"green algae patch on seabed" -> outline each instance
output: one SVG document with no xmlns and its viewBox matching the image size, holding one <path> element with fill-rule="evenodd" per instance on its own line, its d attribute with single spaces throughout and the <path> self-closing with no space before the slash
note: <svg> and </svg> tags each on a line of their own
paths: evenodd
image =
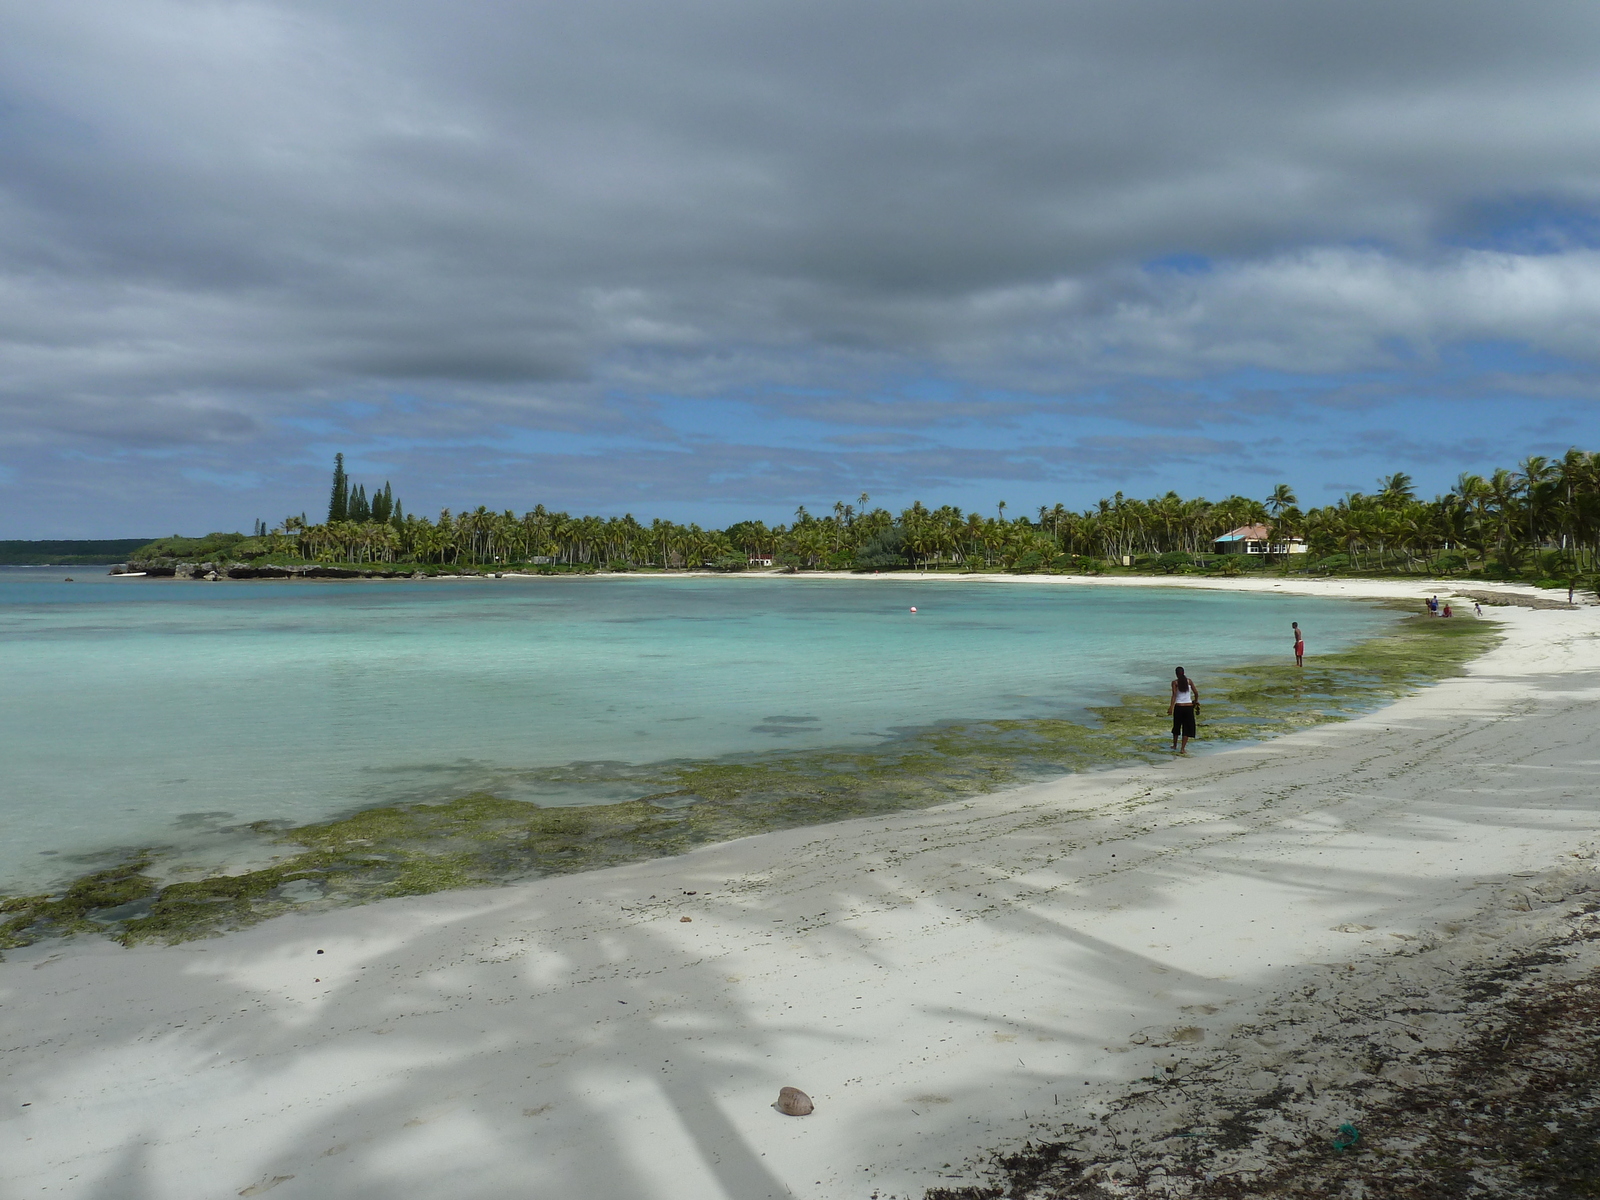
<svg viewBox="0 0 1600 1200">
<path fill-rule="evenodd" d="M 0 947 L 12 947 L 26 944 L 39 938 L 99 931 L 107 927 L 102 914 L 113 913 L 144 900 L 159 891 L 158 881 L 142 873 L 152 862 L 148 854 L 142 854 L 115 867 L 80 877 L 61 895 L 48 894 L 0 898 Z M 100 922 L 93 918 L 102 915 Z"/>
<path fill-rule="evenodd" d="M 288 828 L 266 821 L 251 828 L 285 853 L 260 870 L 165 883 L 157 879 L 160 850 L 144 850 L 118 867 L 83 876 L 59 895 L 0 898 L 0 947 L 25 945 L 38 939 L 100 930 L 126 943 L 180 941 L 240 928 L 279 914 L 583 871 L 670 855 L 752 834 L 931 806 L 1023 783 L 1108 765 L 1164 758 L 1171 751 L 1165 696 L 1146 694 L 1091 709 L 1091 723 L 1045 718 L 952 722 L 909 732 L 871 748 L 798 751 L 649 765 L 587 764 L 527 774 L 542 785 L 604 784 L 631 787 L 639 798 L 619 803 L 550 807 L 483 794 L 362 810 L 340 819 Z M 1201 675 L 1200 738 L 1236 744 L 1344 719 L 1453 674 L 1499 639 L 1497 629 L 1484 621 L 1411 617 L 1383 635 L 1296 668 L 1293 663 L 1231 667 Z"/>
</svg>

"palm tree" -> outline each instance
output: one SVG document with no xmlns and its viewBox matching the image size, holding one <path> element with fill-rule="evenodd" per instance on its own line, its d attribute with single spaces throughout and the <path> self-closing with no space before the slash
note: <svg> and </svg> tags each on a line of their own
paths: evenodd
<svg viewBox="0 0 1600 1200">
<path fill-rule="evenodd" d="M 1545 526 L 1558 498 L 1558 468 L 1543 456 L 1531 456 L 1519 464 L 1519 476 L 1524 507 L 1527 539 L 1530 549 L 1536 549 L 1544 543 Z"/>
<path fill-rule="evenodd" d="M 1400 507 L 1415 500 L 1412 477 L 1402 471 L 1379 479 L 1379 500 L 1386 505 L 1392 507 Z"/>
<path fill-rule="evenodd" d="M 1052 524 L 1053 535 L 1059 545 L 1061 534 L 1061 522 L 1068 517 L 1068 510 L 1058 501 L 1051 509 L 1049 514 Z M 1043 516 L 1040 521 L 1043 523 Z"/>
<path fill-rule="evenodd" d="M 1284 509 L 1298 504 L 1298 498 L 1288 484 L 1280 483 L 1274 487 L 1273 491 L 1266 501 L 1266 509 L 1275 520 Z"/>
<path fill-rule="evenodd" d="M 1514 534 L 1514 525 L 1519 516 L 1521 480 L 1506 468 L 1496 468 L 1488 481 L 1489 505 L 1494 514 L 1495 538 L 1497 551 L 1504 560 L 1508 557 Z"/>
</svg>

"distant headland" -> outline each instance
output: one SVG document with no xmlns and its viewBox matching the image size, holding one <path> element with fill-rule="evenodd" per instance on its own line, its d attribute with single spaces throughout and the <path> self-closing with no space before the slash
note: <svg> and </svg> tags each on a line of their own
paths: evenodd
<svg viewBox="0 0 1600 1200">
<path fill-rule="evenodd" d="M 148 538 L 76 540 L 0 540 L 0 566 L 53 566 L 104 565 L 121 563 L 150 543 Z"/>
</svg>

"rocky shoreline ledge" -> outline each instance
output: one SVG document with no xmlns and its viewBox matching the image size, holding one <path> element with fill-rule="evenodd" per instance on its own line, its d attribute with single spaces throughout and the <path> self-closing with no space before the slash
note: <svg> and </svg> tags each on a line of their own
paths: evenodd
<svg viewBox="0 0 1600 1200">
<path fill-rule="evenodd" d="M 431 576 L 413 569 L 375 566 L 366 569 L 320 564 L 257 564 L 238 562 L 187 562 L 131 560 L 126 563 L 112 565 L 109 574 L 157 577 L 205 581 L 263 579 L 423 579 Z M 471 568 L 453 568 L 451 574 L 478 575 L 484 573 Z"/>
<path fill-rule="evenodd" d="M 136 559 L 111 565 L 108 574 L 211 582 L 226 580 L 285 579 L 327 580 L 364 579 L 502 578 L 506 576 L 632 574 L 628 571 L 598 568 L 528 569 L 495 570 L 454 564 L 420 568 L 415 564 L 356 566 L 315 563 L 268 563 L 233 561 L 179 561 L 171 559 Z M 1292 582 L 1293 590 L 1316 594 L 1344 584 L 1395 584 L 1407 588 L 1415 585 L 1419 596 L 1434 593 L 1446 598 L 1498 607 L 1572 610 L 1594 602 L 1591 598 L 1576 603 L 1560 597 L 1560 593 L 1543 594 L 1526 585 L 1462 587 L 1478 580 L 1389 580 L 1331 576 L 1319 578 L 1272 579 L 1263 581 L 1276 588 Z M 1167 575 L 1110 578 L 1089 576 L 1019 575 L 1001 572 L 975 572 L 956 576 L 907 571 L 889 573 L 891 578 L 922 581 L 930 579 L 1116 585 L 1225 587 L 1234 581 Z M 810 571 L 803 577 L 862 579 L 879 577 L 857 572 Z M 797 573 L 791 570 L 747 572 L 750 577 Z M 666 573 L 701 575 L 728 574 L 709 570 Z"/>
</svg>

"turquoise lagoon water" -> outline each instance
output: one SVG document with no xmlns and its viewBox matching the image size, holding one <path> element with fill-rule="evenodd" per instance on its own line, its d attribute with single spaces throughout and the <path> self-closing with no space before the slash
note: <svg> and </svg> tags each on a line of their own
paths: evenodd
<svg viewBox="0 0 1600 1200">
<path fill-rule="evenodd" d="M 1150 588 L 1098 588 L 950 580 L 606 577 L 462 581 L 250 582 L 211 584 L 107 577 L 83 568 L 0 569 L 0 737 L 0 892 L 76 874 L 95 851 L 209 838 L 231 824 L 268 819 L 302 822 L 401 799 L 443 799 L 476 789 L 552 804 L 632 799 L 620 786 L 556 788 L 532 774 L 558 764 L 601 761 L 641 763 L 802 747 L 872 745 L 904 728 L 960 718 L 1081 715 L 1086 707 L 1141 689 L 1164 697 L 1172 666 L 1182 662 L 1203 682 L 1205 666 L 1286 655 L 1290 620 L 1300 621 L 1315 652 L 1371 637 L 1394 618 L 1372 607 L 1332 600 Z"/>
</svg>

